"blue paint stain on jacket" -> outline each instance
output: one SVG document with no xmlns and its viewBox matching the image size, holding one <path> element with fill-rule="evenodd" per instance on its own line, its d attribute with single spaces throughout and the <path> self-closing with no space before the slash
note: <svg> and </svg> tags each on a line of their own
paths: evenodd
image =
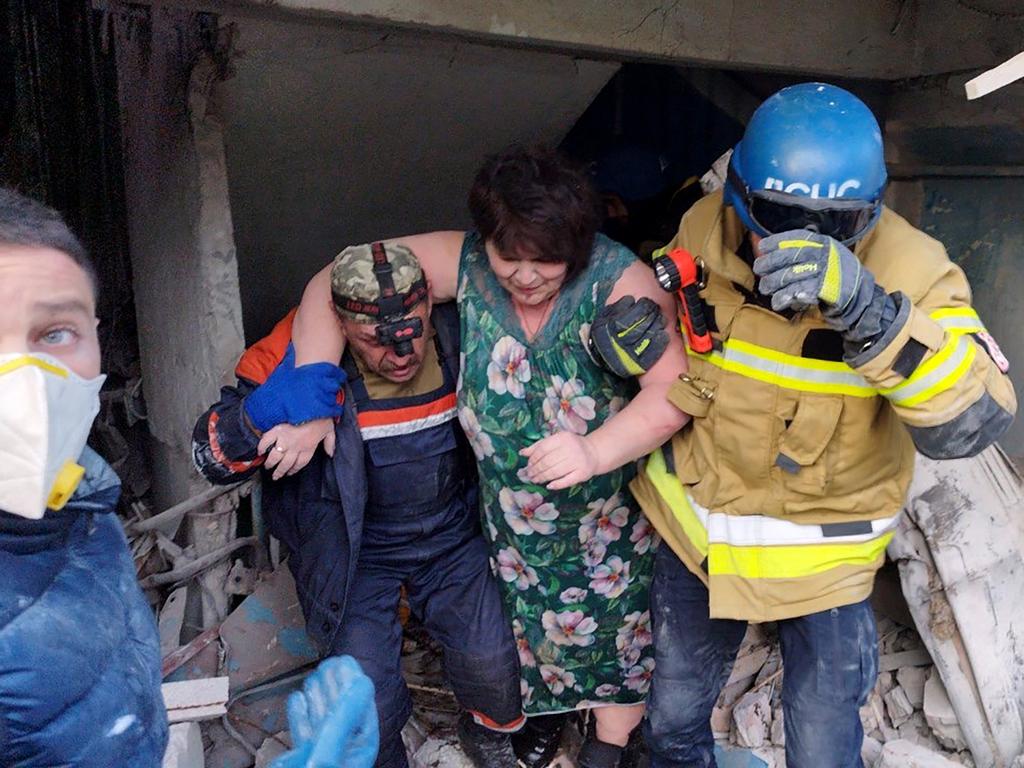
<svg viewBox="0 0 1024 768">
<path fill-rule="evenodd" d="M 137 583 L 134 565 L 119 520 L 113 512 L 121 489 L 116 475 L 98 455 L 87 448 L 80 459 L 87 473 L 76 494 L 61 512 L 50 512 L 40 520 L 29 520 L 0 512 L 0 766 L 24 768 L 71 766 L 77 768 L 160 767 L 167 740 L 167 721 L 160 689 L 160 650 L 155 618 Z"/>
</svg>

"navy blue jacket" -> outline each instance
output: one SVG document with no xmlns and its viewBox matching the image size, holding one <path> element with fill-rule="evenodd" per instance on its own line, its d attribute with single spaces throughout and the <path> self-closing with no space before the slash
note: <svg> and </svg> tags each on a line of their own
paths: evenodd
<svg viewBox="0 0 1024 768">
<path fill-rule="evenodd" d="M 79 489 L 61 512 L 49 512 L 41 520 L 28 520 L 0 511 L 0 766 L 24 768 L 71 766 L 77 768 L 160 767 L 167 740 L 167 720 L 161 693 L 160 650 L 155 618 L 137 583 L 134 564 L 114 508 L 121 489 L 115 473 L 88 447 L 79 461 L 87 470 Z"/>
<path fill-rule="evenodd" d="M 333 460 L 319 447 L 306 468 L 294 475 L 263 484 L 263 510 L 268 530 L 286 546 L 309 635 L 323 653 L 330 653 L 339 630 L 360 547 L 368 487 L 361 434 L 354 407 L 347 405 L 336 426 L 336 442 Z M 265 458 L 257 454 L 258 436 L 248 422 L 242 406 L 244 397 L 261 384 L 281 359 L 290 340 L 293 312 L 278 324 L 270 335 L 248 349 L 236 369 L 238 385 L 221 389 L 221 399 L 198 419 L 193 436 L 193 460 L 198 470 L 212 483 L 234 483 L 258 471 Z M 431 317 L 445 365 L 452 366 L 453 376 L 457 376 L 459 340 L 458 316 L 454 303 L 435 305 Z M 356 401 L 348 384 L 343 395 L 347 404 Z"/>
</svg>

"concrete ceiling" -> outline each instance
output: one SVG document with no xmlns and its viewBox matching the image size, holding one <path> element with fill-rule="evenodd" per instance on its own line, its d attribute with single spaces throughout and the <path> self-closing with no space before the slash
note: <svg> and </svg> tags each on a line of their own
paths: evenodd
<svg viewBox="0 0 1024 768">
<path fill-rule="evenodd" d="M 899 79 L 990 67 L 1024 49 L 1024 9 L 1019 0 L 856 0 L 836 3 L 819 0 L 625 0 L 564 0 L 554 3 L 549 0 L 405 0 L 202 0 L 164 0 L 235 14 L 308 16 L 369 25 L 397 26 L 505 45 L 540 48 L 622 60 L 654 60 L 713 67 L 766 70 L 837 77 Z"/>
</svg>

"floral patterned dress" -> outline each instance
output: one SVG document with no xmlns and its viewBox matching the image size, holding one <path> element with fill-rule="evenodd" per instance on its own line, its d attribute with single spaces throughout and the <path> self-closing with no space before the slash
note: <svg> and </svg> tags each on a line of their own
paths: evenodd
<svg viewBox="0 0 1024 768">
<path fill-rule="evenodd" d="M 587 270 L 563 286 L 547 323 L 531 342 L 527 342 L 509 297 L 492 272 L 478 234 L 470 233 L 464 242 L 460 266 L 458 298 L 462 325 L 462 362 L 459 389 L 459 418 L 478 458 L 485 532 L 492 546 L 492 561 L 519 648 L 525 713 L 540 714 L 610 704 L 629 704 L 644 701 L 654 666 L 648 599 L 656 535 L 627 489 L 636 467 L 632 464 L 568 489 L 555 492 L 529 482 L 519 450 L 559 430 L 586 435 L 623 407 L 636 387 L 595 365 L 586 346 L 590 325 L 624 269 L 636 259 L 630 251 L 599 234 Z"/>
</svg>

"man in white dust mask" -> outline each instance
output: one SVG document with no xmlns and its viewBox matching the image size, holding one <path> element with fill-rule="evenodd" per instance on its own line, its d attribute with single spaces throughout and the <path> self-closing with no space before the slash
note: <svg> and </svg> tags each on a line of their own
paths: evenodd
<svg viewBox="0 0 1024 768">
<path fill-rule="evenodd" d="M 159 767 L 167 739 L 166 717 L 160 692 L 160 652 L 154 617 L 137 584 L 134 565 L 115 511 L 121 485 L 110 467 L 85 444 L 99 406 L 100 354 L 97 336 L 95 273 L 84 249 L 56 212 L 15 192 L 0 188 L 0 766 Z"/>
</svg>

